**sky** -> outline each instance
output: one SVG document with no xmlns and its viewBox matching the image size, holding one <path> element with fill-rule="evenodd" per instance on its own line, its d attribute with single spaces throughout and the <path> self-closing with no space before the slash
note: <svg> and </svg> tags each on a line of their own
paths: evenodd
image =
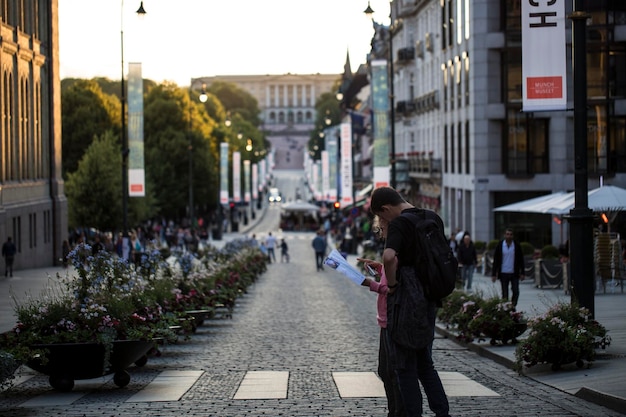
<svg viewBox="0 0 626 417">
<path fill-rule="evenodd" d="M 74 77 L 79 78 L 106 77 L 119 80 L 122 70 L 121 43 L 123 30 L 125 75 L 128 62 L 142 62 L 143 77 L 159 82 L 172 81 L 181 86 L 188 86 L 192 78 L 220 75 L 298 74 L 342 74 L 348 50 L 353 72 L 365 61 L 373 34 L 373 25 L 363 12 L 367 6 L 366 0 L 144 0 L 145 17 L 140 20 L 135 12 L 139 7 L 140 0 L 59 0 L 60 69 L 62 78 Z M 376 22 L 389 24 L 389 0 L 370 0 Z"/>
</svg>

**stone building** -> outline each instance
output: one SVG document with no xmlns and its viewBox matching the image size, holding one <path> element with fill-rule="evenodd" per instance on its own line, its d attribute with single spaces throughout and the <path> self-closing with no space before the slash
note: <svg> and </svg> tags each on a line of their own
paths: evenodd
<svg viewBox="0 0 626 417">
<path fill-rule="evenodd" d="M 281 75 L 231 75 L 207 77 L 201 77 L 193 80 L 192 88 L 200 90 L 203 84 L 209 85 L 216 80 L 235 84 L 256 98 L 261 112 L 260 117 L 263 123 L 261 127 L 272 146 L 274 154 L 275 169 L 302 169 L 306 150 L 306 145 L 314 126 L 316 118 L 315 105 L 318 98 L 323 93 L 332 92 L 333 84 L 339 80 L 340 74 L 285 74 Z"/>
<path fill-rule="evenodd" d="M 495 207 L 558 191 L 572 191 L 574 187 L 574 124 L 572 111 L 522 113 L 521 2 L 512 0 L 395 0 L 391 2 L 394 68 L 395 131 L 397 170 L 408 170 L 407 180 L 397 186 L 405 189 L 413 203 L 439 211 L 450 229 L 470 230 L 475 240 L 488 241 L 502 236 L 505 227 L 514 227 L 518 239 L 531 242 L 539 247 L 548 243 L 558 244 L 562 238 L 561 226 L 550 215 L 532 214 L 493 213 Z M 626 39 L 626 2 L 603 0 L 578 2 L 590 16 L 587 24 L 588 112 L 588 186 L 590 190 L 603 183 L 626 187 Z M 573 108 L 573 83 L 571 59 L 571 22 L 566 22 L 568 107 Z M 572 12 L 572 2 L 566 2 L 566 16 Z"/>
<path fill-rule="evenodd" d="M 14 269 L 43 267 L 55 264 L 62 255 L 61 248 L 62 241 L 67 237 L 67 204 L 64 194 L 61 172 L 61 108 L 58 43 L 58 0 L 0 1 L 0 69 L 1 73 L 0 92 L 0 111 L 2 118 L 0 130 L 0 239 L 3 243 L 10 235 L 17 247 Z"/>
</svg>

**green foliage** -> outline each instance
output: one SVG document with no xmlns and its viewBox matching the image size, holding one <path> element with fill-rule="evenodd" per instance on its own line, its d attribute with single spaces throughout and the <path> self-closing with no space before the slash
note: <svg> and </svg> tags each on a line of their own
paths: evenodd
<svg viewBox="0 0 626 417">
<path fill-rule="evenodd" d="M 521 242 L 520 245 L 522 249 L 523 254 L 526 255 L 533 255 L 535 250 L 535 248 L 531 243 L 527 242 Z"/>
<path fill-rule="evenodd" d="M 242 89 L 235 84 L 221 81 L 215 81 L 208 87 L 207 91 L 217 97 L 224 107 L 231 115 L 240 114 L 242 118 L 246 120 L 254 126 L 259 126 L 261 122 L 259 118 L 260 111 L 256 98 L 246 91 Z"/>
<path fill-rule="evenodd" d="M 526 320 L 522 312 L 516 311 L 515 306 L 509 301 L 498 297 L 494 297 L 487 300 L 484 300 L 480 308 L 474 315 L 468 326 L 469 332 L 474 335 L 478 336 L 483 335 L 492 339 L 492 345 L 496 340 L 500 340 L 505 343 L 509 340 L 514 339 L 526 330 Z"/>
<path fill-rule="evenodd" d="M 474 241 L 474 246 L 477 252 L 483 252 L 486 246 L 486 242 L 484 241 Z"/>
<path fill-rule="evenodd" d="M 102 137 L 98 138 L 89 146 L 80 162 L 76 171 L 69 174 L 65 190 L 68 200 L 69 222 L 70 226 L 90 226 L 100 230 L 114 230 L 119 227 L 122 214 L 121 194 L 122 190 L 122 175 L 121 171 L 122 161 L 120 148 L 111 132 L 107 132 Z"/>
<path fill-rule="evenodd" d="M 442 301 L 442 307 L 438 312 L 438 319 L 457 329 L 458 333 L 457 338 L 462 340 L 471 341 L 473 336 L 469 329 L 469 324 L 484 302 L 480 293 L 466 293 L 460 290 L 456 290 Z"/>
<path fill-rule="evenodd" d="M 487 249 L 491 251 L 491 250 L 495 250 L 496 247 L 500 241 L 501 240 L 495 239 L 488 242 Z"/>
<path fill-rule="evenodd" d="M 79 162 L 85 152 L 96 136 L 100 136 L 107 131 L 119 132 L 121 127 L 121 108 L 119 100 L 113 96 L 103 93 L 99 85 L 94 80 L 79 80 L 72 83 L 67 83 L 68 87 L 62 91 L 61 105 L 62 109 L 62 152 L 63 156 L 62 167 L 64 178 L 70 173 L 76 171 Z"/>
<path fill-rule="evenodd" d="M 559 256 L 559 252 L 557 247 L 552 245 L 547 245 L 542 248 L 541 253 L 541 258 L 546 259 L 557 259 Z"/>
</svg>

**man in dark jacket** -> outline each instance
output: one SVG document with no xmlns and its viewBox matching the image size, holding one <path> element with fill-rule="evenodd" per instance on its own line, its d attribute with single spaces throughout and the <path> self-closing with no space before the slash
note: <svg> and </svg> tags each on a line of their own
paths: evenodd
<svg viewBox="0 0 626 417">
<path fill-rule="evenodd" d="M 473 242 L 469 233 L 466 232 L 461 243 L 458 248 L 457 254 L 457 258 L 461 267 L 462 282 L 465 289 L 470 290 L 472 289 L 473 274 L 477 263 L 477 253 Z"/>
<path fill-rule="evenodd" d="M 13 271 L 13 267 L 14 259 L 16 252 L 16 245 L 12 242 L 12 238 L 8 237 L 7 241 L 3 244 L 2 249 L 2 255 L 5 259 L 5 277 L 10 276 L 12 277 Z"/>
<path fill-rule="evenodd" d="M 519 297 L 519 281 L 525 279 L 525 269 L 523 253 L 520 244 L 513 239 L 513 233 L 512 229 L 506 229 L 504 239 L 497 245 L 495 249 L 492 273 L 492 281 L 495 282 L 497 278 L 501 281 L 502 294 L 502 298 L 509 299 L 509 283 L 511 286 L 512 296 L 511 301 L 514 306 L 517 305 Z"/>
</svg>

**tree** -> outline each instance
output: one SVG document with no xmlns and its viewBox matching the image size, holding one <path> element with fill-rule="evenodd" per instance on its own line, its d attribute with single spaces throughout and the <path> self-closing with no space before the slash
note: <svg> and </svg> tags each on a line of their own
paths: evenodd
<svg viewBox="0 0 626 417">
<path fill-rule="evenodd" d="M 222 81 L 216 81 L 209 86 L 208 91 L 217 97 L 224 107 L 231 115 L 240 114 L 242 118 L 246 120 L 257 128 L 261 122 L 259 117 L 260 111 L 256 98 L 246 91 L 234 84 Z"/>
<path fill-rule="evenodd" d="M 113 133 L 109 131 L 104 134 L 95 138 L 81 159 L 75 172 L 69 173 L 65 186 L 65 192 L 68 199 L 68 205 L 69 223 L 71 227 L 78 227 L 82 226 L 91 227 L 104 231 L 121 230 L 123 225 L 122 196 L 122 165 L 121 150 Z M 155 202 L 150 190 L 154 188 L 147 184 L 146 198 L 129 198 L 129 206 L 128 217 L 130 226 L 136 224 L 144 219 L 152 217 L 156 212 Z"/>
<path fill-rule="evenodd" d="M 96 136 L 101 135 L 105 132 L 111 130 L 119 134 L 121 127 L 121 106 L 116 97 L 104 94 L 98 84 L 92 80 L 79 80 L 72 83 L 65 83 L 68 87 L 62 91 L 62 152 L 63 156 L 62 165 L 63 176 L 67 179 L 67 174 L 75 171 L 78 166 L 78 162 Z"/>
</svg>

